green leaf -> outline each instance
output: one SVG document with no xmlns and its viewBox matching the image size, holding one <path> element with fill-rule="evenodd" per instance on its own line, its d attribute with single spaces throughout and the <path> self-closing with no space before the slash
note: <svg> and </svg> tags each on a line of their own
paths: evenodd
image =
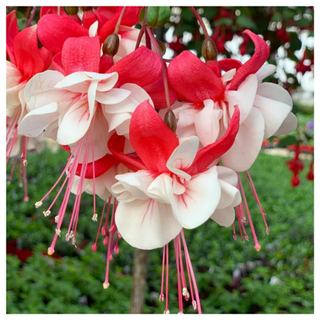
<svg viewBox="0 0 320 320">
<path fill-rule="evenodd" d="M 299 38 L 295 37 L 297 38 L 295 38 L 291 40 L 290 38 L 290 49 L 294 51 L 299 50 L 300 50 L 300 49 L 302 45 L 302 44 Z"/>
<path fill-rule="evenodd" d="M 142 22 L 144 21 L 145 17 L 145 7 L 143 7 L 140 12 L 139 17 L 139 21 Z"/>
<path fill-rule="evenodd" d="M 192 12 L 189 8 L 183 7 L 181 9 L 181 13 L 182 19 L 186 22 L 193 23 L 195 18 L 194 17 L 193 13 Z"/>
<path fill-rule="evenodd" d="M 312 20 L 310 20 L 306 18 L 303 17 L 297 21 L 299 27 L 307 27 L 311 25 L 312 24 Z"/>
<path fill-rule="evenodd" d="M 256 29 L 256 23 L 248 17 L 243 15 L 241 15 L 236 18 L 236 23 L 240 26 L 246 28 L 252 29 Z"/>
<path fill-rule="evenodd" d="M 215 18 L 218 13 L 218 9 L 215 7 L 209 7 L 211 8 L 203 7 L 204 11 L 201 16 L 207 18 L 209 21 Z"/>
<path fill-rule="evenodd" d="M 159 8 L 159 12 L 158 21 L 155 27 L 161 27 L 165 25 L 169 20 L 171 15 L 171 10 L 169 6 L 162 6 L 160 7 Z"/>
<path fill-rule="evenodd" d="M 153 27 L 157 23 L 159 14 L 159 7 L 157 6 L 149 6 L 147 12 L 146 17 L 146 21 L 148 25 L 148 26 Z"/>
</svg>

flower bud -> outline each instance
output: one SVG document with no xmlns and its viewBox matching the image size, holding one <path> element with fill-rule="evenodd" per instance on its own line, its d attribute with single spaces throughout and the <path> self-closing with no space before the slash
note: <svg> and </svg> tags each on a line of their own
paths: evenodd
<svg viewBox="0 0 320 320">
<path fill-rule="evenodd" d="M 113 33 L 114 34 L 109 35 L 105 41 L 103 45 L 103 53 L 107 55 L 109 55 L 113 57 L 118 52 L 119 44 L 119 38 L 117 34 Z"/>
<path fill-rule="evenodd" d="M 68 6 L 67 5 L 66 10 L 69 15 L 77 15 L 78 11 L 79 8 L 76 6 Z"/>
<path fill-rule="evenodd" d="M 175 115 L 172 111 L 167 111 L 166 115 L 165 113 L 164 121 L 168 128 L 175 133 L 177 128 L 177 123 Z"/>
<path fill-rule="evenodd" d="M 91 6 L 81 6 L 79 7 L 83 12 L 90 11 L 94 8 Z"/>
<path fill-rule="evenodd" d="M 216 46 L 214 42 L 211 38 L 206 38 L 208 39 L 205 39 L 202 45 L 202 55 L 206 61 L 210 61 L 218 59 L 217 58 L 217 50 Z"/>
</svg>

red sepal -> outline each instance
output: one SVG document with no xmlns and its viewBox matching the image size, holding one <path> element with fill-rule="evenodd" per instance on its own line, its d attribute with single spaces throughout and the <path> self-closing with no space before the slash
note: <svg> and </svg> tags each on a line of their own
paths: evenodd
<svg viewBox="0 0 320 320">
<path fill-rule="evenodd" d="M 223 59 L 218 61 L 218 64 L 221 70 L 226 71 L 226 72 L 232 69 L 236 69 L 238 70 L 242 65 L 242 64 L 239 60 L 231 59 Z"/>
<path fill-rule="evenodd" d="M 175 149 L 179 145 L 179 141 L 175 133 L 174 133 L 168 128 L 160 117 L 147 100 L 139 105 L 133 113 L 130 125 L 129 134 L 131 144 L 147 168 L 148 170 L 156 172 L 167 172 L 169 171 L 166 166 L 167 161 Z"/>
<path fill-rule="evenodd" d="M 13 44 L 15 38 L 19 32 L 16 15 L 16 10 L 12 10 L 6 17 L 6 48 L 9 58 L 13 64 L 16 64 L 15 60 Z"/>
<path fill-rule="evenodd" d="M 236 136 L 239 130 L 240 112 L 238 106 L 236 106 L 231 120 L 228 128 L 224 136 L 220 139 L 214 143 L 210 144 L 203 148 L 198 152 L 192 165 L 186 170 L 190 175 L 194 175 L 201 172 L 205 171 L 208 167 L 211 164 L 222 155 L 230 149 L 234 142 Z"/>
</svg>

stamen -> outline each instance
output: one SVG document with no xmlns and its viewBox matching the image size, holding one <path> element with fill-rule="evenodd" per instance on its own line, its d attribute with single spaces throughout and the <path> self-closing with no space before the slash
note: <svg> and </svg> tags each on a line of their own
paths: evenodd
<svg viewBox="0 0 320 320">
<path fill-rule="evenodd" d="M 49 210 L 45 211 L 43 211 L 44 216 L 46 217 L 50 215 L 51 213 L 51 211 Z"/>
<path fill-rule="evenodd" d="M 96 251 L 97 249 L 97 243 L 101 228 L 101 226 L 103 219 L 104 214 L 107 201 L 106 199 L 104 202 L 104 203 L 101 216 L 99 226 L 96 237 L 94 245 L 92 247 L 92 251 Z"/>
<path fill-rule="evenodd" d="M 163 301 L 164 299 L 163 289 L 164 283 L 164 276 L 165 260 L 165 246 L 163 247 L 162 262 L 162 266 L 161 283 L 161 289 L 159 297 L 159 301 Z"/>
<path fill-rule="evenodd" d="M 176 265 L 177 273 L 178 291 L 178 296 L 179 308 L 179 312 L 182 312 L 183 310 L 182 292 L 181 287 L 180 275 L 179 264 L 179 256 L 178 254 L 179 250 L 177 242 L 177 236 L 174 240 L 174 247 L 175 251 Z"/>
</svg>

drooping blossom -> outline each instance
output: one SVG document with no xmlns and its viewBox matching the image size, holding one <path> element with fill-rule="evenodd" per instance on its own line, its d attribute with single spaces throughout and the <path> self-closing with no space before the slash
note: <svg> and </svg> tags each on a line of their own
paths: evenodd
<svg viewBox="0 0 320 320">
<path fill-rule="evenodd" d="M 8 57 L 10 61 L 6 61 L 6 114 L 7 118 L 6 125 L 6 150 L 7 164 L 10 158 L 21 154 L 21 172 L 24 179 L 25 199 L 27 202 L 28 198 L 26 180 L 26 171 L 25 167 L 27 163 L 26 156 L 28 149 L 36 149 L 41 150 L 40 141 L 32 141 L 19 134 L 17 129 L 18 125 L 27 112 L 24 99 L 24 91 L 28 80 L 36 74 L 47 69 L 51 63 L 51 54 L 44 48 L 38 48 L 38 40 L 36 32 L 37 25 L 24 29 L 19 33 L 16 15 L 16 11 L 11 11 L 6 18 L 7 33 L 6 38 L 6 49 Z M 12 167 L 14 169 L 14 161 Z"/>
</svg>

